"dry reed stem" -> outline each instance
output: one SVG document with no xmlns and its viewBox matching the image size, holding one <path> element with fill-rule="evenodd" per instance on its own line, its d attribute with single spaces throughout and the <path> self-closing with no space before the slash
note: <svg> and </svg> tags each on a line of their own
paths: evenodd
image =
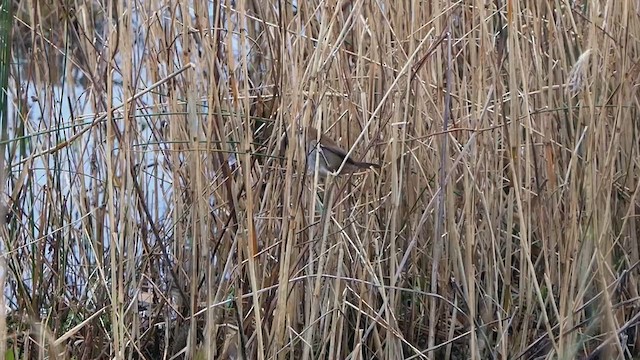
<svg viewBox="0 0 640 360">
<path fill-rule="evenodd" d="M 156 0 L 144 3 L 91 1 L 60 4 L 16 4 L 14 56 L 11 115 L 3 192 L 8 214 L 0 231 L 6 271 L 7 351 L 21 350 L 22 357 L 60 357 L 64 348 L 70 358 L 256 358 L 260 359 L 563 358 L 637 358 L 638 240 L 638 104 L 636 90 L 640 28 L 633 2 L 566 3 L 556 1 L 430 2 L 305 1 L 297 3 L 238 1 L 221 3 Z M 295 129 L 311 125 L 320 128 L 356 157 L 383 163 L 382 169 L 323 181 L 305 173 L 305 158 Z"/>
</svg>

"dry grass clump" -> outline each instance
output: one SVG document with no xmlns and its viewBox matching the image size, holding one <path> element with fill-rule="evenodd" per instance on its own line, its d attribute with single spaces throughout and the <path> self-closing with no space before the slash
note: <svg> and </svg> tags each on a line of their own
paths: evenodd
<svg viewBox="0 0 640 360">
<path fill-rule="evenodd" d="M 6 358 L 379 359 L 607 359 L 640 357 L 638 330 L 639 198 L 638 84 L 639 72 L 640 4 L 628 1 L 574 2 L 536 1 L 305 1 L 161 2 L 66 1 L 39 7 L 40 2 L 15 3 L 1 36 L 13 35 L 12 60 L 0 68 L 12 71 L 5 84 L 10 105 L 2 114 L 4 224 L 0 228 L 6 311 L 0 317 L 0 334 L 6 334 L 2 350 Z M 382 169 L 323 181 L 305 173 L 305 156 L 297 135 L 298 126 L 317 126 L 360 159 L 383 163 Z"/>
</svg>

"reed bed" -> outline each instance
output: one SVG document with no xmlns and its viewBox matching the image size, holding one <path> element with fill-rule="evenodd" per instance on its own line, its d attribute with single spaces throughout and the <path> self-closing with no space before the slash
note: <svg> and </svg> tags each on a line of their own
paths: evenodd
<svg viewBox="0 0 640 360">
<path fill-rule="evenodd" d="M 639 296 L 639 110 L 640 2 L 622 1 L 306 1 L 85 1 L 43 2 L 3 2 L 0 39 L 6 46 L 0 73 L 7 106 L 2 106 L 2 213 L 0 279 L 5 289 L 0 327 L 4 358 L 112 359 L 640 359 Z M 382 164 L 381 169 L 322 180 L 307 172 L 298 128 L 317 127 L 360 159 Z"/>
</svg>

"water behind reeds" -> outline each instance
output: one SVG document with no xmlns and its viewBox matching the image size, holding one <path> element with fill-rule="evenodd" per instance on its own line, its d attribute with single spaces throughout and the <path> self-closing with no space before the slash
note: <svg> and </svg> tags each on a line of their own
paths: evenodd
<svg viewBox="0 0 640 360">
<path fill-rule="evenodd" d="M 447 2 L 443 1 L 245 2 L 214 2 L 186 1 L 28 3 L 14 6 L 8 108 L 3 114 L 5 166 L 2 201 L 7 215 L 0 231 L 6 314 L 0 317 L 0 334 L 6 334 L 6 358 L 47 358 L 342 359 L 430 359 L 637 358 L 638 280 L 638 107 L 639 3 L 611 1 L 562 3 L 547 1 Z M 331 180 L 323 186 L 305 173 L 304 153 L 296 136 L 298 126 L 316 125 L 362 160 L 383 163 L 383 169 Z"/>
</svg>

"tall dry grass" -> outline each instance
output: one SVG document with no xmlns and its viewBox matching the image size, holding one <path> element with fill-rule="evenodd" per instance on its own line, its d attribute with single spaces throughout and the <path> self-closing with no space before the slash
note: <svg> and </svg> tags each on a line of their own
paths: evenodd
<svg viewBox="0 0 640 360">
<path fill-rule="evenodd" d="M 5 358 L 372 359 L 593 359 L 638 358 L 638 188 L 638 97 L 640 5 L 630 1 L 340 1 L 247 1 L 43 2 L 35 0 L 13 3 L 13 38 L 8 121 L 3 123 L 6 171 L 2 188 L 7 214 L 1 231 L 7 313 L 0 331 L 7 334 Z M 322 181 L 304 173 L 304 155 L 295 131 L 309 125 L 318 126 L 360 158 L 383 163 L 382 170 Z"/>
</svg>

